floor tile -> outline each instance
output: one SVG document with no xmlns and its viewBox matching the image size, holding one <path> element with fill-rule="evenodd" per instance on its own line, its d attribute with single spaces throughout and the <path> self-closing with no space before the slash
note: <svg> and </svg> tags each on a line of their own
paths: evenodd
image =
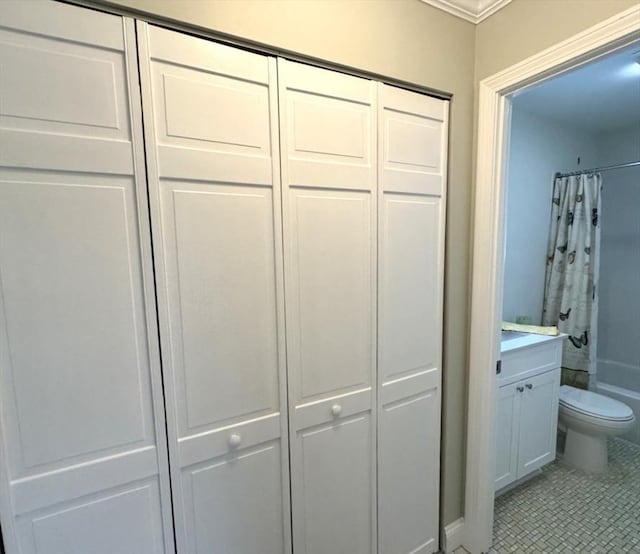
<svg viewBox="0 0 640 554">
<path fill-rule="evenodd" d="M 606 554 L 640 553 L 640 446 L 618 439 L 612 439 L 609 443 L 609 469 L 606 474 L 594 475 L 570 468 L 557 461 L 543 468 L 542 474 L 497 498 L 495 505 L 493 551 L 497 554 L 504 554 L 508 552 L 539 554 L 555 553 Z"/>
</svg>

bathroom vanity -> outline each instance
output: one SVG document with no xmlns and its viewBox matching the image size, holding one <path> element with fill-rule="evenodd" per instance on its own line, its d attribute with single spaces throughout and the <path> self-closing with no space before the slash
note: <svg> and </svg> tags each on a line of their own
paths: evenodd
<svg viewBox="0 0 640 554">
<path fill-rule="evenodd" d="M 520 480 L 555 459 L 562 345 L 566 335 L 550 336 L 503 331 L 501 342 L 501 366 L 497 377 L 496 414 L 496 449 L 495 490 L 499 491 L 516 481 Z"/>
</svg>

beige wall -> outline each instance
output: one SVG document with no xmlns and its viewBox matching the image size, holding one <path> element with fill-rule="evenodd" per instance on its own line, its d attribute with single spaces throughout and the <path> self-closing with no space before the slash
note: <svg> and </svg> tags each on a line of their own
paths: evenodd
<svg viewBox="0 0 640 554">
<path fill-rule="evenodd" d="M 468 309 L 468 289 L 473 109 L 473 87 L 475 27 L 471 24 L 416 0 L 179 0 L 111 0 L 111 4 L 243 38 L 274 47 L 388 76 L 452 93 L 446 264 L 443 441 L 443 524 L 450 523 L 462 515 L 463 501 Z"/>
<path fill-rule="evenodd" d="M 476 77 L 479 81 L 562 41 L 630 7 L 638 4 L 638 0 L 515 0 L 481 23 L 477 25 L 476 48 Z"/>
</svg>

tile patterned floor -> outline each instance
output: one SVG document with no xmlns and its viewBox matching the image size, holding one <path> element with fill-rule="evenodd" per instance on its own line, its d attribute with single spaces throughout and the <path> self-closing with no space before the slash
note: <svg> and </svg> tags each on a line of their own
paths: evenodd
<svg viewBox="0 0 640 554">
<path fill-rule="evenodd" d="M 612 439 L 609 444 L 610 467 L 608 473 L 601 475 L 588 474 L 565 466 L 560 462 L 555 462 L 544 468 L 542 474 L 496 499 L 493 552 L 500 554 L 512 553 L 607 554 L 640 553 L 640 446 L 618 439 Z"/>
</svg>

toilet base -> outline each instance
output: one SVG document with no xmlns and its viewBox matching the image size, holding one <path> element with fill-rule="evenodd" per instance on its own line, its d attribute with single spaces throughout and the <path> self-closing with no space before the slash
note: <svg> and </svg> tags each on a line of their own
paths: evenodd
<svg viewBox="0 0 640 554">
<path fill-rule="evenodd" d="M 569 466 L 586 471 L 596 473 L 601 473 L 606 471 L 608 467 L 607 442 L 607 436 L 603 434 L 598 436 L 582 433 L 570 427 L 567 431 L 563 460 Z"/>
</svg>

